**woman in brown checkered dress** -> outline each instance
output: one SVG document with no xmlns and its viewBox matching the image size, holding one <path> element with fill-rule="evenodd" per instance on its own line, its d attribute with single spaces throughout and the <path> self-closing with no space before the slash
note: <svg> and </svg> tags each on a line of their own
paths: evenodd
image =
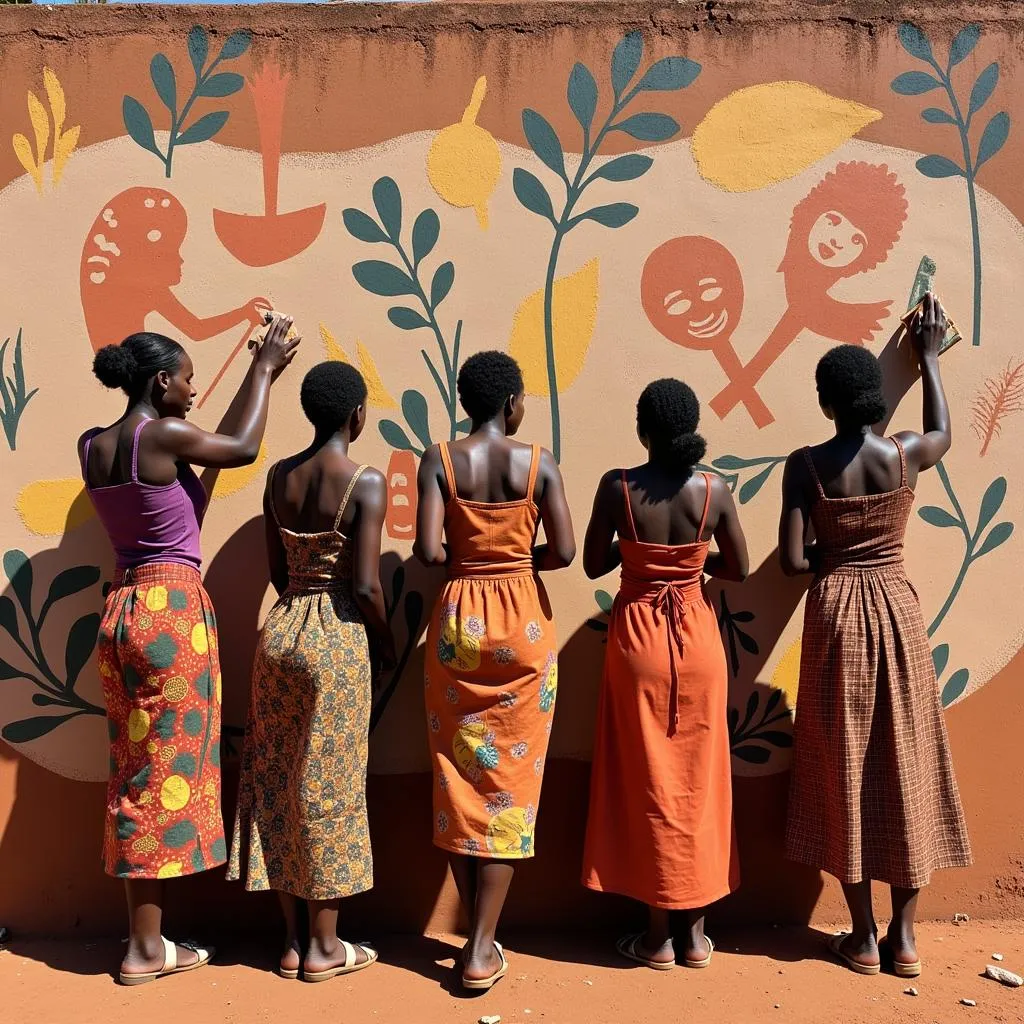
<svg viewBox="0 0 1024 1024">
<path fill-rule="evenodd" d="M 842 346 L 829 352 L 818 365 L 816 376 L 821 409 L 835 422 L 836 436 L 824 444 L 793 453 L 786 464 L 779 551 L 786 574 L 815 573 L 806 604 L 786 846 L 790 859 L 827 871 L 841 881 L 852 918 L 852 932 L 833 937 L 829 947 L 842 962 L 860 974 L 877 974 L 884 955 L 900 977 L 920 974 L 913 927 L 918 892 L 936 869 L 970 864 L 970 848 L 950 757 L 930 647 L 916 592 L 906 576 L 901 552 L 919 472 L 934 466 L 951 447 L 950 417 L 938 370 L 938 346 L 945 333 L 945 318 L 938 301 L 929 295 L 911 327 L 924 381 L 924 433 L 905 432 L 885 440 L 870 429 L 886 417 L 879 363 L 862 347 Z M 885 939 L 878 943 L 871 898 L 871 880 L 890 885 L 893 916 Z M 806 544 L 811 525 L 817 542 Z"/>
</svg>

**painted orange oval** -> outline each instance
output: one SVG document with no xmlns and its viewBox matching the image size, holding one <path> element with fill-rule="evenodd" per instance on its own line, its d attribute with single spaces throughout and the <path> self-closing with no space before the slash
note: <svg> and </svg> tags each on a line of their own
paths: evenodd
<svg viewBox="0 0 1024 1024">
<path fill-rule="evenodd" d="M 417 492 L 416 488 L 417 466 L 415 457 L 411 451 L 393 451 L 387 467 L 388 506 L 385 522 L 387 536 L 392 539 L 412 541 L 414 537 L 417 509 Z"/>
</svg>

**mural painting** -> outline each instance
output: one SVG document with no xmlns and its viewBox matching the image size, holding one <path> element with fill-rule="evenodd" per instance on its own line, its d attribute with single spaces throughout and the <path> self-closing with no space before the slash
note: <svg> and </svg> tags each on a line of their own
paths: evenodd
<svg viewBox="0 0 1024 1024">
<path fill-rule="evenodd" d="M 196 422 L 214 429 L 245 372 L 245 345 L 269 308 L 285 309 L 306 327 L 296 367 L 278 389 L 259 464 L 218 475 L 204 537 L 208 581 L 223 627 L 225 757 L 239 748 L 255 634 L 270 602 L 259 539 L 260 488 L 266 469 L 306 431 L 296 397 L 303 370 L 324 358 L 352 361 L 367 379 L 370 421 L 357 455 L 385 471 L 389 489 L 383 578 L 400 654 L 397 670 L 374 681 L 372 772 L 427 771 L 421 686 L 424 610 L 440 580 L 411 561 L 418 460 L 429 445 L 467 432 L 455 385 L 461 361 L 477 350 L 502 347 L 521 361 L 529 397 L 524 436 L 553 448 L 581 534 L 597 478 L 610 465 L 642 458 L 634 433 L 635 400 L 647 380 L 673 374 L 689 381 L 703 399 L 708 470 L 724 478 L 739 502 L 756 572 L 744 587 L 710 585 L 726 650 L 731 690 L 728 718 L 736 774 L 769 775 L 786 769 L 798 683 L 801 591 L 780 577 L 775 548 L 781 467 L 789 450 L 827 434 L 813 395 L 813 364 L 835 342 L 868 345 L 894 372 L 890 430 L 918 426 L 920 399 L 899 341 L 899 317 L 932 282 L 970 341 L 942 357 L 958 440 L 938 471 L 922 479 L 906 555 L 925 610 L 944 705 L 971 698 L 1020 649 L 1024 632 L 1016 528 L 1024 503 L 1013 434 L 1024 408 L 1024 365 L 1016 348 L 1010 268 L 1024 260 L 1024 235 L 999 152 L 1012 134 L 1010 114 L 988 110 L 1008 86 L 977 24 L 943 36 L 905 24 L 878 88 L 841 97 L 811 81 L 737 82 L 715 66 L 713 45 L 622 33 L 557 67 L 558 91 L 546 95 L 508 81 L 500 60 L 486 55 L 425 99 L 434 113 L 361 147 L 324 147 L 320 119 L 349 116 L 339 91 L 294 54 L 246 31 L 217 32 L 199 25 L 132 51 L 139 75 L 118 87 L 120 110 L 103 109 L 55 57 L 32 73 L 47 101 L 28 91 L 29 134 L 22 99 L 2 110 L 17 167 L 0 191 L 0 216 L 23 232 L 17 259 L 3 255 L 8 297 L 0 356 L 0 460 L 9 498 L 0 512 L 4 556 L 0 601 L 0 735 L 27 757 L 70 779 L 104 779 L 107 748 L 94 650 L 102 587 L 113 562 L 81 487 L 72 441 L 82 429 L 120 414 L 119 401 L 84 382 L 93 350 L 140 329 L 164 330 L 187 344 L 201 393 Z M 549 581 L 564 650 L 552 756 L 586 759 L 614 579 L 588 584 L 579 565 Z M 963 162 L 931 152 L 936 132 L 957 129 Z M 947 106 L 923 107 L 913 132 L 889 124 L 936 93 Z M 91 135 L 100 119 L 119 124 L 116 134 Z M 324 93 L 314 117 L 309 114 L 310 88 Z M 396 92 L 387 105 L 412 104 L 413 97 Z"/>
</svg>

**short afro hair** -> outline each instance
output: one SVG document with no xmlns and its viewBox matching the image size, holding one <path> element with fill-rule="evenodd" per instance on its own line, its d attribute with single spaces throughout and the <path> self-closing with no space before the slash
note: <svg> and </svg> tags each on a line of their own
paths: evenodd
<svg viewBox="0 0 1024 1024">
<path fill-rule="evenodd" d="M 876 357 L 864 347 L 843 344 L 830 350 L 818 363 L 815 376 L 819 400 L 822 405 L 832 410 L 837 420 L 854 427 L 871 426 L 883 420 L 888 410 L 882 387 L 883 381 L 881 367 Z"/>
<path fill-rule="evenodd" d="M 473 355 L 464 362 L 458 374 L 457 387 L 461 405 L 473 422 L 477 423 L 489 420 L 498 414 L 510 396 L 518 395 L 525 389 L 521 369 L 513 358 L 499 351 L 485 351 Z"/>
<path fill-rule="evenodd" d="M 354 410 L 365 402 L 367 395 L 367 388 L 361 373 L 351 365 L 338 361 L 324 361 L 309 370 L 302 381 L 300 399 L 304 414 L 319 433 L 333 433 L 346 426 Z"/>
<path fill-rule="evenodd" d="M 637 422 L 640 432 L 651 441 L 658 454 L 678 470 L 689 470 L 703 458 L 706 450 L 704 439 L 696 433 L 700 417 L 700 404 L 693 390 L 682 381 L 672 378 L 662 378 L 647 384 L 637 403 Z"/>
</svg>

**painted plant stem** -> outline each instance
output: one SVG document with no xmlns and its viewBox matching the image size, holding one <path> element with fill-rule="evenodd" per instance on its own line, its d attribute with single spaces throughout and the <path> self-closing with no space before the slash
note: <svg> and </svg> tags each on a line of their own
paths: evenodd
<svg viewBox="0 0 1024 1024">
<path fill-rule="evenodd" d="M 16 450 L 16 437 L 21 418 L 29 402 L 39 389 L 35 387 L 31 392 L 26 392 L 26 386 L 22 354 L 22 329 L 19 328 L 13 353 L 12 376 L 7 376 L 6 365 L 6 355 L 11 339 L 7 338 L 0 348 L 0 417 L 8 445 L 12 452 Z"/>
<path fill-rule="evenodd" d="M 592 127 L 598 101 L 598 86 L 588 67 L 578 62 L 569 74 L 567 100 L 582 130 L 582 153 L 575 173 L 571 178 L 566 168 L 564 149 L 553 127 L 541 114 L 528 108 L 522 112 L 523 131 L 532 150 L 549 169 L 558 175 L 565 189 L 565 202 L 557 218 L 547 188 L 535 175 L 521 167 L 514 170 L 512 186 L 521 205 L 550 222 L 554 232 L 545 275 L 543 311 L 547 386 L 550 408 L 553 456 L 560 462 L 561 442 L 557 355 L 554 334 L 554 291 L 562 241 L 575 227 L 587 220 L 615 229 L 632 221 L 639 211 L 635 205 L 624 203 L 608 204 L 574 215 L 576 205 L 589 185 L 599 178 L 615 182 L 634 180 L 651 168 L 652 158 L 638 154 L 628 154 L 605 163 L 589 173 L 593 161 L 610 131 L 619 131 L 643 142 L 662 142 L 675 136 L 681 128 L 674 119 L 664 114 L 640 113 L 618 120 L 635 97 L 642 91 L 674 91 L 690 85 L 700 73 L 701 65 L 682 57 L 665 58 L 654 63 L 631 90 L 626 89 L 637 74 L 643 52 L 642 35 L 635 31 L 616 46 L 611 62 L 612 106 L 607 118 L 592 138 Z"/>
<path fill-rule="evenodd" d="M 951 110 L 930 107 L 923 110 L 920 117 L 928 123 L 954 125 L 958 131 L 963 160 L 963 168 L 944 156 L 934 154 L 922 157 L 916 162 L 919 172 L 930 178 L 963 177 L 966 183 L 972 236 L 974 283 L 973 308 L 973 346 L 980 346 L 982 302 L 982 262 L 976 184 L 977 175 L 982 166 L 1002 149 L 1009 135 L 1011 120 L 1006 110 L 996 113 L 985 126 L 973 155 L 970 133 L 975 116 L 990 99 L 999 80 L 999 64 L 993 61 L 980 73 L 973 85 L 965 115 L 952 81 L 952 70 L 970 55 L 980 38 L 981 30 L 979 24 L 970 24 L 960 31 L 951 43 L 947 65 L 944 69 L 935 58 L 931 44 L 923 30 L 912 23 L 902 23 L 899 28 L 899 39 L 906 52 L 931 68 L 935 75 L 920 71 L 905 72 L 892 81 L 891 87 L 897 94 L 909 96 L 921 95 L 941 88 L 947 96 Z"/>
<path fill-rule="evenodd" d="M 933 527 L 959 529 L 964 537 L 965 551 L 959 570 L 945 601 L 928 630 L 929 638 L 935 634 L 952 608 L 973 563 L 1005 543 L 1013 533 L 1014 525 L 1007 521 L 996 523 L 982 540 L 982 535 L 1001 507 L 1006 495 L 1007 483 L 1005 478 L 999 477 L 990 484 L 982 497 L 976 525 L 972 530 L 943 463 L 939 462 L 936 467 L 946 495 L 953 510 L 952 514 L 939 506 L 922 506 L 918 515 Z"/>
</svg>

